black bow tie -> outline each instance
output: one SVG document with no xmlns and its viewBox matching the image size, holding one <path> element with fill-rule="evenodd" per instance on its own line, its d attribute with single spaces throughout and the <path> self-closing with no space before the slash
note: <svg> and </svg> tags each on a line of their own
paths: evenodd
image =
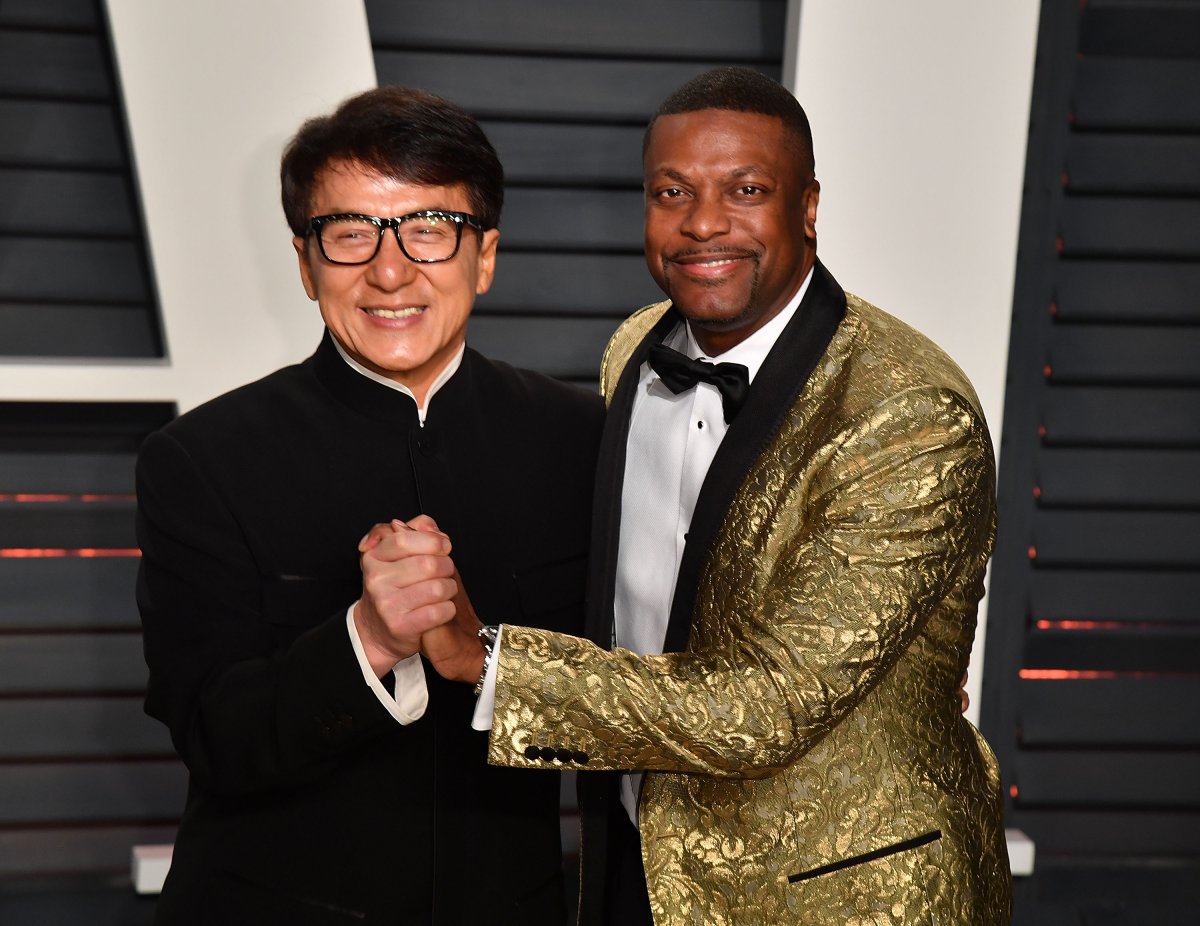
<svg viewBox="0 0 1200 926">
<path fill-rule="evenodd" d="M 725 362 L 715 364 L 702 360 L 693 360 L 681 353 L 658 343 L 650 348 L 649 357 L 650 365 L 672 392 L 677 394 L 691 388 L 701 381 L 714 385 L 722 395 L 724 417 L 727 424 L 731 423 L 745 403 L 749 389 L 749 371 L 745 365 Z"/>
</svg>

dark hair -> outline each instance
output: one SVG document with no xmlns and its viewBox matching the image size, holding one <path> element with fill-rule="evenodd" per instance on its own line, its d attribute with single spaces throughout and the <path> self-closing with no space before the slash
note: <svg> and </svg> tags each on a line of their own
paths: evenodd
<svg viewBox="0 0 1200 926">
<path fill-rule="evenodd" d="M 707 109 L 718 109 L 767 115 L 780 119 L 806 161 L 809 172 L 815 167 L 811 128 L 804 110 L 792 94 L 776 81 L 759 72 L 745 67 L 727 66 L 708 70 L 687 81 L 670 95 L 659 107 L 650 121 L 643 138 L 643 155 L 648 147 L 651 132 L 658 117 L 694 112 Z"/>
<path fill-rule="evenodd" d="M 281 188 L 283 209 L 289 226 L 298 237 L 306 233 L 317 176 L 332 162 L 348 162 L 403 182 L 432 186 L 465 185 L 473 213 L 485 228 L 498 227 L 503 201 L 503 170 L 496 153 L 477 121 L 459 106 L 425 91 L 391 85 L 370 90 L 345 100 L 332 114 L 307 120 L 286 147 L 281 162 Z"/>
</svg>

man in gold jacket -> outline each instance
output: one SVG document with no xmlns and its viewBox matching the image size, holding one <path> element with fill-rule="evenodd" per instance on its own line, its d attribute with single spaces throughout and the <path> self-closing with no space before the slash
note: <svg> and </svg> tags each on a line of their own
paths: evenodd
<svg viewBox="0 0 1200 926">
<path fill-rule="evenodd" d="M 700 75 L 669 98 L 650 124 L 644 147 L 647 263 L 670 300 L 638 311 L 619 328 L 606 351 L 600 383 L 610 405 L 595 500 L 588 639 L 505 624 L 493 652 L 462 658 L 476 619 L 460 599 L 461 627 L 429 634 L 427 656 L 446 673 L 481 685 L 478 725 L 490 726 L 489 761 L 502 766 L 579 769 L 582 840 L 580 922 L 681 924 L 966 924 L 984 926 L 1009 922 L 1011 890 L 995 756 L 959 710 L 958 684 L 967 664 L 995 526 L 993 453 L 978 401 L 964 374 L 938 347 L 905 324 L 842 290 L 815 256 L 818 185 L 807 118 L 787 90 L 752 71 L 730 67 Z"/>
</svg>

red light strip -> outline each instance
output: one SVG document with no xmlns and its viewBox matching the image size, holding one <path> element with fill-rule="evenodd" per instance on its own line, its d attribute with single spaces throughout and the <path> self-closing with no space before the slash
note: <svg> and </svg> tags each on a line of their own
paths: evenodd
<svg viewBox="0 0 1200 926">
<path fill-rule="evenodd" d="M 1034 622 L 1037 630 L 1093 631 L 1106 630 L 1123 630 L 1128 631 L 1151 630 L 1185 630 L 1191 625 L 1184 625 L 1163 621 L 1072 620 L 1049 620 L 1044 619 Z"/>
<path fill-rule="evenodd" d="M 0 503 L 62 503 L 73 502 L 96 503 L 135 502 L 137 497 L 133 494 L 90 494 L 38 493 L 11 493 L 9 494 L 0 494 Z"/>
<path fill-rule="evenodd" d="M 136 548 L 82 548 L 76 549 L 54 548 L 0 548 L 0 558 L 25 559 L 65 558 L 73 557 L 84 558 L 140 557 L 140 550 Z"/>
<path fill-rule="evenodd" d="M 1168 672 L 1148 671 L 1079 670 L 1057 669 L 1020 669 L 1019 674 L 1020 679 L 1033 680 L 1100 680 L 1120 678 L 1127 679 L 1172 678 L 1196 678 L 1200 673 L 1172 671 Z"/>
<path fill-rule="evenodd" d="M 1044 669 L 1021 669 L 1018 676 L 1023 679 L 1042 680 L 1104 679 L 1117 677 L 1119 673 L 1112 671 L 1088 670 Z"/>
</svg>

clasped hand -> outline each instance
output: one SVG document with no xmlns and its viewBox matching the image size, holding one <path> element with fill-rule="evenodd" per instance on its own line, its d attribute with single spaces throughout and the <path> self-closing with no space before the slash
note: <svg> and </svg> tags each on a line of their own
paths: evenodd
<svg viewBox="0 0 1200 926">
<path fill-rule="evenodd" d="M 397 520 L 374 526 L 359 544 L 364 591 L 353 612 L 356 627 L 371 667 L 380 677 L 401 660 L 420 651 L 446 679 L 475 683 L 482 669 L 484 652 L 477 635 L 480 624 L 450 556 L 452 546 L 449 538 L 430 517 L 422 515 L 405 522 Z"/>
</svg>

